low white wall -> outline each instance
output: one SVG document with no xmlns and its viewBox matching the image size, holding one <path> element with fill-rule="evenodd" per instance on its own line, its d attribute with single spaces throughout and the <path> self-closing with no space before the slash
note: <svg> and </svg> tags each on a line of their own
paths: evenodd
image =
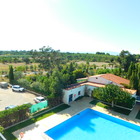
<svg viewBox="0 0 140 140">
<path fill-rule="evenodd" d="M 63 90 L 63 101 L 65 104 L 69 104 L 69 95 L 73 94 L 72 95 L 72 101 L 73 101 L 79 97 L 82 96 L 84 96 L 85 92 L 85 86 L 86 85 L 75 88 L 67 90 Z M 80 95 L 77 94 L 80 92 Z"/>
<path fill-rule="evenodd" d="M 97 87 L 86 85 L 87 94 L 91 97 L 92 93 L 92 92 L 96 87 L 97 89 Z"/>
</svg>

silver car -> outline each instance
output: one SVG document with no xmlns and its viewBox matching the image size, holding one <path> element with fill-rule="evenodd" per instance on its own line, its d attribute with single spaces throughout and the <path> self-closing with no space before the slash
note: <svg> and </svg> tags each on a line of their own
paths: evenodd
<svg viewBox="0 0 140 140">
<path fill-rule="evenodd" d="M 33 98 L 35 99 L 33 100 L 37 103 L 46 101 L 45 98 L 40 96 L 40 97 Z"/>
</svg>

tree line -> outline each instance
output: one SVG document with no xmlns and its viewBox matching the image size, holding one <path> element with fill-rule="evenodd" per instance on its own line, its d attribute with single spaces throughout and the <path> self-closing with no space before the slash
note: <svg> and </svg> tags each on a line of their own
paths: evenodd
<svg viewBox="0 0 140 140">
<path fill-rule="evenodd" d="M 92 53 L 80 53 L 60 52 L 59 50 L 59 55 L 60 57 L 58 58 L 62 60 L 61 61 L 65 62 L 74 61 L 81 61 L 98 62 L 113 62 L 118 61 L 119 56 L 111 55 L 109 53 L 99 52 L 94 53 L 96 54 Z M 29 63 L 29 62 L 33 63 L 32 62 L 36 62 L 40 61 L 38 59 L 34 59 L 34 61 L 33 60 L 32 58 L 31 60 L 32 55 L 36 56 L 34 55 L 38 54 L 39 56 L 38 52 L 42 53 L 46 50 L 44 49 L 48 49 L 51 47 L 46 47 L 44 46 L 41 48 L 37 51 L 38 50 L 24 51 L 26 50 L 22 51 L 0 51 L 0 62 L 3 63 L 10 63 L 15 62 L 13 63 L 22 62 Z M 136 59 L 140 59 L 140 55 L 137 55 L 133 54 L 133 55 Z M 54 51 L 53 49 L 49 49 L 54 52 L 52 53 L 58 52 L 58 51 Z"/>
</svg>

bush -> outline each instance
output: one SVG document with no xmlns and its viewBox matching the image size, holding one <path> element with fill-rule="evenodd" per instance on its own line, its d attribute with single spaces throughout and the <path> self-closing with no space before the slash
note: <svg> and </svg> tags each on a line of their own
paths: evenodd
<svg viewBox="0 0 140 140">
<path fill-rule="evenodd" d="M 108 85 L 104 86 L 106 87 L 95 88 L 93 91 L 92 97 L 93 97 L 99 100 L 112 104 L 112 108 L 114 104 L 122 106 L 128 108 L 132 108 L 135 102 L 135 98 L 132 97 L 128 92 L 123 90 L 119 87 L 115 85 L 111 85 L 112 84 Z"/>
<path fill-rule="evenodd" d="M 21 78 L 23 79 L 19 79 L 18 82 L 20 85 L 28 89 L 30 87 L 30 83 L 27 79 Z"/>
<path fill-rule="evenodd" d="M 4 134 L 2 133 L 4 133 L 4 129 L 0 124 L 0 133 Z"/>
<path fill-rule="evenodd" d="M 8 127 L 12 125 L 28 118 L 29 118 L 29 107 L 32 105 L 27 104 L 23 104 L 25 105 L 18 106 L 14 108 L 8 110 L 0 111 L 0 118 L 1 126 L 5 128 L 6 127 Z"/>
<path fill-rule="evenodd" d="M 62 98 L 60 97 L 54 97 L 50 96 L 46 99 L 48 99 L 48 103 L 49 107 L 53 107 L 58 105 L 62 103 Z"/>
</svg>

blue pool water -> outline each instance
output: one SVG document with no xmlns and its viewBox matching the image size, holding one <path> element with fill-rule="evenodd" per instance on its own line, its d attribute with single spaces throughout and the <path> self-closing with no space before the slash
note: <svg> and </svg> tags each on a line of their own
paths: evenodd
<svg viewBox="0 0 140 140">
<path fill-rule="evenodd" d="M 103 113 L 91 109 L 87 109 L 83 111 L 69 119 L 47 131 L 45 133 L 53 139 L 56 140 L 140 140 L 140 126 L 124 121 Z"/>
</svg>

